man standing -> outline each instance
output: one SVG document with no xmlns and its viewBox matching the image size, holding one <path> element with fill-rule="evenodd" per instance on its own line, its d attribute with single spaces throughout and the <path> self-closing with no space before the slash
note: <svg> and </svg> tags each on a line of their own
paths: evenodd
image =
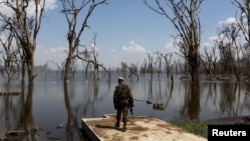
<svg viewBox="0 0 250 141">
<path fill-rule="evenodd" d="M 120 123 L 121 113 L 123 116 L 123 131 L 126 131 L 127 129 L 127 121 L 128 111 L 130 104 L 132 107 L 133 103 L 133 97 L 131 91 L 131 90 L 128 85 L 123 83 L 124 82 L 124 78 L 123 77 L 119 77 L 118 80 L 118 85 L 115 87 L 113 99 L 114 107 L 117 110 L 116 119 L 115 127 L 120 127 Z"/>
</svg>

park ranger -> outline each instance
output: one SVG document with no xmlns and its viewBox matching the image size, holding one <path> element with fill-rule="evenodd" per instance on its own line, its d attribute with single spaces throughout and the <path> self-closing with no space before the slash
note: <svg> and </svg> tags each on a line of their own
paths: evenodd
<svg viewBox="0 0 250 141">
<path fill-rule="evenodd" d="M 133 106 L 133 97 L 131 91 L 131 90 L 128 85 L 123 83 L 124 82 L 124 78 L 123 77 L 119 77 L 118 80 L 118 84 L 115 88 L 113 98 L 114 108 L 117 110 L 116 119 L 115 127 L 118 128 L 120 127 L 120 122 L 121 116 L 122 114 L 123 120 L 122 118 L 123 124 L 123 131 L 126 131 L 127 129 L 127 121 L 128 111 L 129 107 Z"/>
</svg>

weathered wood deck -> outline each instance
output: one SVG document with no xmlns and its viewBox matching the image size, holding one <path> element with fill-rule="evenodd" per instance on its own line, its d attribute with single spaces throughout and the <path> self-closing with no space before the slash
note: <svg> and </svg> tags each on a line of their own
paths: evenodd
<svg viewBox="0 0 250 141">
<path fill-rule="evenodd" d="M 128 141 L 132 140 L 141 141 L 205 141 L 208 139 L 193 134 L 171 124 L 151 116 L 137 116 L 133 118 L 129 116 L 127 126 L 128 130 L 125 132 L 121 132 L 122 123 L 121 121 L 121 125 L 120 129 L 114 128 L 115 120 L 115 115 L 104 115 L 104 117 L 102 118 L 83 118 L 82 121 L 82 127 L 83 129 L 90 138 L 94 141 Z"/>
</svg>

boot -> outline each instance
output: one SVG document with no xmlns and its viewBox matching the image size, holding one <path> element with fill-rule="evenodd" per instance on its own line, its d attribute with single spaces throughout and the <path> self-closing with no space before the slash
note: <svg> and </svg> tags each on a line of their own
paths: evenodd
<svg viewBox="0 0 250 141">
<path fill-rule="evenodd" d="M 123 132 L 127 131 L 126 123 L 123 124 L 123 129 L 122 130 Z"/>
<path fill-rule="evenodd" d="M 116 122 L 114 127 L 117 128 L 121 127 L 120 126 L 119 122 Z"/>
</svg>

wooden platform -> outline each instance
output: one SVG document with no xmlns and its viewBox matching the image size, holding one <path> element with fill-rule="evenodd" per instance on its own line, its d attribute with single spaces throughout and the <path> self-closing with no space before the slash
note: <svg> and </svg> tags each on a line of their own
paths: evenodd
<svg viewBox="0 0 250 141">
<path fill-rule="evenodd" d="M 121 121 L 121 127 L 117 129 L 118 128 L 114 128 L 115 120 L 115 115 L 111 114 L 108 115 L 104 115 L 104 117 L 102 118 L 83 118 L 82 121 L 82 127 L 91 140 L 96 141 L 129 141 L 133 140 L 138 141 L 207 141 L 207 139 L 193 134 L 171 124 L 151 116 L 137 116 L 133 118 L 129 116 L 127 126 L 128 130 L 126 132 L 122 132 L 122 127 L 123 125 Z"/>
</svg>

